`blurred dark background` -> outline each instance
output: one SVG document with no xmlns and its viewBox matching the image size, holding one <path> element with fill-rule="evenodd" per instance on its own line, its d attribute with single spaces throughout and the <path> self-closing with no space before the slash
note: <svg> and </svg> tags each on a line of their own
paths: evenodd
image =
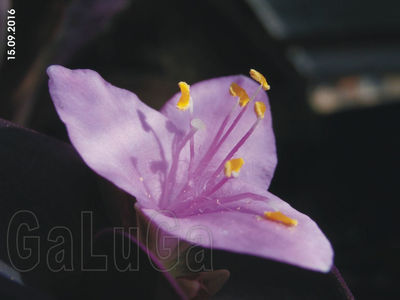
<svg viewBox="0 0 400 300">
<path fill-rule="evenodd" d="M 270 190 L 315 220 L 330 240 L 335 251 L 335 262 L 357 299 L 390 299 L 399 296 L 397 284 L 400 277 L 400 242 L 398 177 L 400 145 L 399 141 L 400 83 L 400 2 L 387 0 L 375 1 L 262 0 L 232 1 L 193 0 L 149 1 L 139 0 L 95 1 L 64 0 L 1 1 L 1 28 L 0 117 L 68 142 L 65 130 L 54 110 L 47 89 L 46 66 L 56 63 L 72 68 L 89 68 L 97 71 L 112 84 L 134 91 L 144 102 L 157 109 L 177 91 L 177 81 L 184 80 L 190 83 L 213 77 L 247 72 L 252 67 L 265 74 L 272 88 L 269 93 L 273 114 L 279 162 Z M 16 9 L 16 60 L 7 60 L 7 51 L 5 19 L 7 7 Z"/>
</svg>

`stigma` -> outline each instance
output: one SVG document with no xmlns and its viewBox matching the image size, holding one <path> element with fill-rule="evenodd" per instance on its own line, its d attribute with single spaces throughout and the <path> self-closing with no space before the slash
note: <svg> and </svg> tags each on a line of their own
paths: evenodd
<svg viewBox="0 0 400 300">
<path fill-rule="evenodd" d="M 269 211 L 265 211 L 264 213 L 264 217 L 269 220 L 279 223 L 280 223 L 289 227 L 296 226 L 298 225 L 298 221 L 295 219 L 289 217 L 279 211 L 275 211 L 271 212 Z"/>
</svg>

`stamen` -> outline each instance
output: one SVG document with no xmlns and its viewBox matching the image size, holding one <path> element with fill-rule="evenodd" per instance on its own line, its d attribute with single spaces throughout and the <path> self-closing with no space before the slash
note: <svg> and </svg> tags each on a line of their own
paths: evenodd
<svg viewBox="0 0 400 300">
<path fill-rule="evenodd" d="M 264 115 L 266 110 L 266 106 L 263 102 L 257 101 L 254 106 L 254 110 L 256 114 L 259 119 L 263 119 L 264 117 Z"/>
<path fill-rule="evenodd" d="M 177 108 L 183 111 L 187 110 L 187 109 L 192 107 L 190 92 L 190 85 L 189 85 L 185 82 L 182 81 L 178 83 L 178 84 L 181 91 L 181 96 L 179 100 L 176 105 Z"/>
<path fill-rule="evenodd" d="M 195 147 L 194 134 L 190 139 L 190 157 L 189 170 L 193 169 L 192 168 L 192 165 L 194 161 L 195 151 Z M 191 120 L 191 126 L 197 130 L 202 130 L 205 128 L 205 124 L 204 123 L 201 119 L 196 118 Z"/>
<path fill-rule="evenodd" d="M 227 181 L 231 179 L 232 178 L 225 177 L 219 181 L 212 189 L 207 191 L 201 195 L 199 196 L 206 197 L 207 197 L 211 195 L 221 188 Z"/>
<path fill-rule="evenodd" d="M 263 102 L 257 101 L 254 105 L 254 110 L 257 118 L 254 123 L 227 155 L 211 176 L 207 176 L 206 181 L 200 183 L 197 179 L 201 174 L 207 170 L 207 166 L 225 141 L 238 124 L 240 120 L 247 110 L 248 103 L 254 100 L 262 89 L 267 90 L 269 86 L 264 76 L 253 69 L 249 72 L 253 79 L 257 80 L 260 84 L 251 99 L 245 90 L 236 83 L 231 84 L 229 89 L 231 96 L 238 97 L 238 101 L 233 107 L 231 111 L 226 115 L 219 128 L 205 155 L 200 160 L 194 169 L 192 165 L 194 161 L 195 149 L 195 141 L 194 136 L 197 131 L 205 127 L 204 123 L 199 119 L 193 119 L 193 103 L 190 93 L 190 86 L 185 82 L 179 82 L 179 86 L 181 91 L 181 96 L 176 105 L 177 108 L 183 111 L 190 109 L 190 120 L 191 130 L 179 141 L 175 141 L 172 148 L 172 163 L 164 182 L 165 183 L 160 203 L 161 207 L 169 207 L 172 194 L 179 195 L 173 197 L 179 199 L 184 198 L 182 202 L 174 206 L 181 208 L 187 207 L 187 213 L 201 208 L 210 201 L 216 201 L 211 196 L 224 186 L 228 180 L 238 176 L 244 163 L 242 158 L 231 159 L 235 154 L 254 132 L 258 125 L 265 116 L 266 106 Z M 177 180 L 177 174 L 180 164 L 179 158 L 182 151 L 190 141 L 190 160 L 188 166 L 187 179 L 180 191 L 175 191 Z M 265 198 L 260 196 L 247 193 L 232 195 L 225 199 L 218 197 L 217 203 L 222 205 L 222 202 L 231 202 L 246 197 L 253 200 L 265 200 Z M 275 218 L 274 221 L 278 221 L 278 217 L 271 217 L 268 211 L 264 218 Z M 233 120 L 235 110 L 240 107 L 242 108 Z M 220 177 L 224 168 L 224 172 L 225 176 Z M 293 222 L 297 220 L 288 218 Z M 279 222 L 283 222 L 279 218 Z"/>
<path fill-rule="evenodd" d="M 219 148 L 220 144 L 225 140 L 227 136 L 232 130 L 235 127 L 241 116 L 245 111 L 245 109 L 241 111 L 237 117 L 235 119 L 221 140 L 220 139 L 226 126 L 231 118 L 235 111 L 238 106 L 236 103 L 231 110 L 226 116 L 223 121 L 218 130 L 206 153 L 201 160 L 193 174 L 197 174 L 201 169 L 205 170 L 205 167 L 210 160 L 210 156 L 212 157 L 213 153 L 215 153 L 215 150 Z M 230 89 L 231 94 L 233 95 L 232 92 L 232 85 L 235 83 L 232 83 Z M 246 93 L 243 88 L 244 93 L 247 95 L 247 93 Z M 239 101 L 239 106 L 240 104 L 240 99 Z"/>
<path fill-rule="evenodd" d="M 247 204 L 241 203 L 241 210 L 245 212 L 247 211 L 246 205 L 253 201 L 260 202 L 264 202 L 270 200 L 270 199 L 264 196 L 252 193 L 243 193 L 234 195 L 213 197 L 212 193 L 208 193 L 208 196 L 203 196 L 203 195 L 196 197 L 196 200 L 192 201 L 181 202 L 172 207 L 171 210 L 176 211 L 181 211 L 185 215 L 192 215 L 195 211 L 204 210 L 204 211 L 210 208 L 213 208 L 216 202 L 218 206 L 222 206 L 226 209 L 230 209 L 225 206 L 244 199 L 249 199 Z M 225 182 L 227 179 L 225 177 Z"/>
<path fill-rule="evenodd" d="M 210 148 L 199 164 L 195 172 L 196 173 L 200 171 L 201 171 L 201 167 L 204 170 L 206 166 L 211 160 L 211 159 L 215 154 L 239 122 L 241 118 L 246 111 L 248 106 L 245 106 L 239 113 L 233 121 L 232 123 L 219 141 L 218 142 L 217 136 L 218 136 L 223 133 L 221 129 L 223 129 L 221 126 L 220 130 L 214 140 L 210 146 Z M 225 126 L 227 124 L 223 124 L 225 128 Z M 225 119 L 228 121 L 228 118 Z M 228 117 L 230 116 L 229 114 Z"/>
<path fill-rule="evenodd" d="M 269 90 L 270 88 L 269 84 L 267 83 L 266 79 L 262 74 L 257 71 L 253 69 L 250 69 L 250 73 L 249 71 L 251 77 L 260 84 L 265 91 Z"/>
<path fill-rule="evenodd" d="M 198 165 L 194 173 L 196 173 L 202 170 L 204 170 L 207 165 L 220 146 L 225 140 L 236 125 L 246 110 L 247 106 L 237 115 L 237 116 L 234 120 L 231 125 L 221 139 L 220 138 L 230 118 L 234 111 L 234 109 L 228 114 L 221 125 L 208 150 L 201 161 Z M 238 106 L 236 104 L 234 108 Z"/>
<path fill-rule="evenodd" d="M 226 162 L 225 167 L 225 173 L 226 177 L 221 180 L 214 186 L 209 190 L 207 190 L 200 195 L 199 197 L 201 197 L 205 198 L 214 193 L 222 187 L 232 176 L 236 178 L 237 176 L 238 178 L 240 170 L 244 163 L 244 161 L 241 157 L 236 159 L 232 159 Z"/>
<path fill-rule="evenodd" d="M 194 141 L 194 136 L 192 136 L 190 140 L 190 155 L 189 170 L 191 170 L 194 159 L 195 153 L 194 146 L 195 148 Z"/>
<path fill-rule="evenodd" d="M 297 226 L 298 222 L 296 219 L 293 219 L 287 216 L 279 211 L 275 211 L 271 212 L 267 211 L 265 212 L 264 213 L 264 217 L 269 220 L 276 222 L 281 223 L 285 225 L 290 227 L 293 226 Z"/>
<path fill-rule="evenodd" d="M 228 160 L 225 164 L 225 176 L 229 178 L 230 177 L 232 176 L 236 178 L 239 175 L 241 167 L 243 166 L 244 162 L 243 158 L 236 158 L 238 159 L 234 159 Z"/>
<path fill-rule="evenodd" d="M 259 201 L 266 201 L 270 200 L 269 198 L 264 196 L 249 192 L 245 193 L 243 193 L 231 196 L 221 197 L 219 197 L 220 201 L 224 202 L 222 203 L 227 203 L 236 201 L 248 198 L 252 200 Z"/>
<path fill-rule="evenodd" d="M 246 111 L 247 109 L 247 104 L 248 102 L 253 100 L 256 97 L 260 90 L 260 88 L 259 88 L 252 97 L 252 98 L 248 100 L 244 106 L 244 107 L 236 117 L 228 129 L 223 136 L 218 142 L 212 150 L 213 150 L 213 152 L 209 151 L 214 154 L 215 154 L 216 150 L 221 146 L 233 130 L 239 122 L 242 117 Z M 246 91 L 237 85 L 239 88 L 243 90 L 246 95 L 247 95 Z M 231 88 L 233 84 L 234 83 L 232 83 Z"/>
<path fill-rule="evenodd" d="M 248 95 L 244 89 L 237 84 L 233 82 L 230 86 L 230 94 L 235 97 L 239 97 L 239 105 L 242 107 L 246 106 L 250 100 L 249 96 Z"/>
<path fill-rule="evenodd" d="M 229 119 L 233 112 L 233 109 L 224 120 L 218 132 L 210 146 L 209 150 L 206 153 L 196 169 L 193 174 L 198 174 L 202 169 L 204 170 L 208 163 L 218 150 L 225 141 L 230 134 L 237 125 L 242 117 L 246 111 L 248 106 L 246 104 L 233 121 L 232 123 L 224 134 L 221 139 L 219 139 L 224 129 L 227 124 Z M 251 101 L 256 97 L 262 87 L 260 86 L 252 97 L 248 100 Z M 232 95 L 232 86 L 235 86 L 232 82 L 230 91 Z M 235 87 L 234 93 L 239 93 Z M 247 94 L 244 89 L 237 86 L 242 89 L 247 96 Z M 234 106 L 235 109 L 238 106 Z M 221 171 L 222 169 L 218 170 Z"/>
<path fill-rule="evenodd" d="M 261 120 L 259 117 L 256 121 L 248 131 L 240 140 L 228 154 L 222 162 L 218 167 L 211 177 L 211 178 L 215 178 L 219 175 L 223 168 L 225 164 L 228 160 L 232 158 L 232 157 L 240 148 L 247 140 L 251 135 L 254 131 L 260 122 Z"/>
</svg>

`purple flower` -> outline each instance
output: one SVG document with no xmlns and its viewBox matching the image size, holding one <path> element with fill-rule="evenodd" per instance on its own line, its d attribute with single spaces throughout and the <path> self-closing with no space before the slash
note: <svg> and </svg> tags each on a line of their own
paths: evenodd
<svg viewBox="0 0 400 300">
<path fill-rule="evenodd" d="M 98 73 L 90 70 L 70 70 L 60 66 L 50 66 L 48 70 L 50 94 L 60 117 L 66 125 L 72 143 L 89 166 L 99 174 L 130 194 L 136 197 L 138 210 L 167 233 L 182 240 L 209 247 L 268 258 L 313 270 L 328 272 L 332 266 L 333 252 L 329 242 L 314 222 L 307 216 L 297 211 L 267 190 L 272 178 L 277 161 L 271 115 L 265 90 L 269 87 L 262 75 L 254 71 L 250 73 L 261 85 L 246 76 L 231 76 L 208 80 L 189 86 L 185 83 L 180 83 L 181 92 L 172 97 L 159 112 L 142 103 L 134 93 L 113 86 L 102 79 Z M 192 234 L 193 228 L 202 228 L 209 233 L 209 239 L 198 240 Z"/>
</svg>

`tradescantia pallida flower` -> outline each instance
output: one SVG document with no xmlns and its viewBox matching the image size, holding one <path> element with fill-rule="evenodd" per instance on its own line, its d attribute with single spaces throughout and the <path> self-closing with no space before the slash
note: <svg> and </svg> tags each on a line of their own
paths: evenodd
<svg viewBox="0 0 400 300">
<path fill-rule="evenodd" d="M 59 66 L 50 66 L 48 70 L 50 94 L 60 117 L 66 125 L 71 141 L 87 164 L 96 172 L 127 192 L 136 197 L 138 210 L 169 234 L 187 242 L 194 242 L 202 246 L 259 256 L 317 271 L 328 272 L 332 266 L 333 252 L 329 242 L 314 222 L 307 216 L 297 211 L 267 190 L 272 178 L 277 161 L 271 115 L 266 92 L 270 87 L 264 77 L 254 69 L 249 73 L 254 80 L 242 75 L 211 79 L 190 86 L 183 82 L 178 83 L 181 91 L 171 98 L 159 112 L 142 103 L 134 93 L 113 86 L 102 79 L 98 73 L 90 70 L 72 70 Z M 210 239 L 192 240 L 190 230 L 199 225 L 210 233 Z M 176 226 L 166 226 L 172 219 Z M 156 213 L 158 218 L 151 219 Z"/>
</svg>

